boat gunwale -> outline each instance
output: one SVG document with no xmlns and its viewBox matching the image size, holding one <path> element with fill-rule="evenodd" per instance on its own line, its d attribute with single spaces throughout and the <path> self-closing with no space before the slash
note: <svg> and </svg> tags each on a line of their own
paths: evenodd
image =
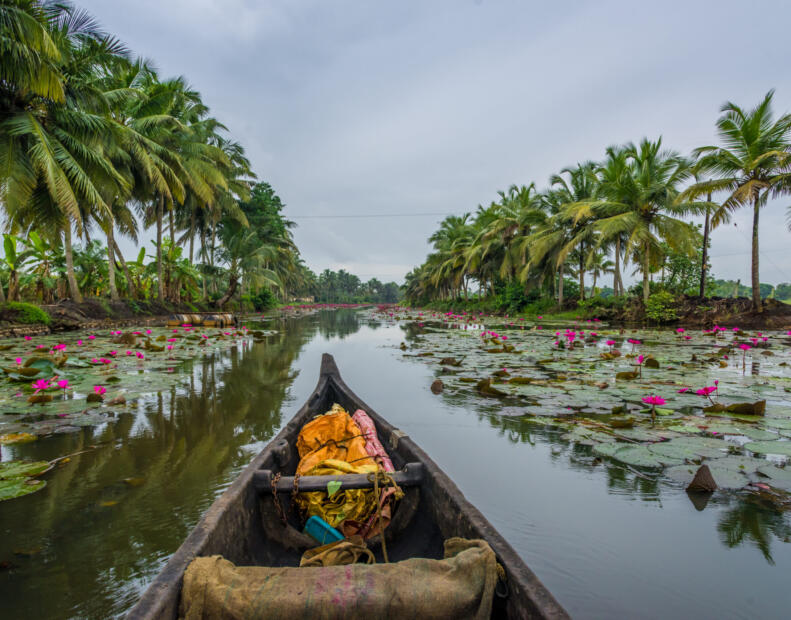
<svg viewBox="0 0 791 620">
<path fill-rule="evenodd" d="M 494 551 L 499 563 L 505 568 L 511 596 L 520 591 L 529 602 L 530 610 L 524 610 L 528 617 L 553 618 L 561 619 L 571 617 L 505 539 L 477 508 L 469 502 L 455 483 L 408 435 L 403 434 L 361 399 L 343 380 L 332 356 L 324 352 L 322 356 L 320 375 L 316 386 L 303 405 L 292 418 L 249 463 L 229 486 L 211 505 L 184 541 L 168 560 L 157 576 L 149 585 L 137 603 L 125 616 L 129 620 L 176 617 L 184 573 L 190 562 L 201 555 L 210 542 L 210 538 L 228 510 L 245 498 L 253 488 L 254 475 L 270 457 L 275 458 L 275 447 L 286 438 L 299 432 L 304 419 L 319 404 L 320 398 L 328 388 L 333 387 L 366 412 L 374 421 L 381 439 L 385 442 L 384 436 L 397 437 L 398 449 L 409 452 L 425 466 L 424 483 L 442 491 L 444 496 L 454 504 L 459 513 L 464 515 Z"/>
</svg>

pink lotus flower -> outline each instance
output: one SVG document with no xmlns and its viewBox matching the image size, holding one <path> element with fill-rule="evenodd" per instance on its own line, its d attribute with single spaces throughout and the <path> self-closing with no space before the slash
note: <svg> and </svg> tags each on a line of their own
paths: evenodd
<svg viewBox="0 0 791 620">
<path fill-rule="evenodd" d="M 686 340 L 690 340 L 692 337 L 688 335 L 685 335 L 684 338 Z"/>
<path fill-rule="evenodd" d="M 33 338 L 32 337 L 28 335 L 25 335 L 24 338 L 24 340 L 29 341 Z"/>
<path fill-rule="evenodd" d="M 93 388 L 95 393 L 99 395 L 99 396 L 103 396 L 106 392 L 107 391 L 105 387 L 99 385 L 95 385 Z"/>
<path fill-rule="evenodd" d="M 32 386 L 37 394 L 40 391 L 48 389 L 50 386 L 49 380 L 41 379 L 33 381 Z"/>
<path fill-rule="evenodd" d="M 542 320 L 543 318 L 543 316 L 542 315 L 538 315 L 537 318 L 538 320 Z"/>
<path fill-rule="evenodd" d="M 22 359 L 21 357 L 17 357 L 16 359 L 15 357 L 15 361 L 18 366 L 21 365 L 22 361 Z"/>
<path fill-rule="evenodd" d="M 676 391 L 679 393 L 684 393 L 686 392 L 691 388 L 685 387 L 678 390 Z"/>
<path fill-rule="evenodd" d="M 178 340 L 175 338 L 171 338 L 167 339 L 167 342 L 175 342 Z"/>
<path fill-rule="evenodd" d="M 62 343 L 56 345 L 52 348 L 55 350 L 65 350 L 67 345 Z"/>
<path fill-rule="evenodd" d="M 95 339 L 96 336 L 92 334 L 88 336 L 88 339 L 91 340 Z"/>
<path fill-rule="evenodd" d="M 698 395 L 707 396 L 717 390 L 717 386 L 706 386 L 706 387 L 698 389 L 696 392 Z"/>
<path fill-rule="evenodd" d="M 659 396 L 655 396 L 651 396 L 643 397 L 642 400 L 644 403 L 649 404 L 654 406 L 658 405 L 662 405 L 666 403 L 665 399 Z"/>
<path fill-rule="evenodd" d="M 608 340 L 607 339 L 606 344 L 611 347 L 615 345 L 616 343 L 616 341 L 612 340 Z"/>
<path fill-rule="evenodd" d="M 751 349 L 750 345 L 744 343 L 739 345 L 740 349 L 741 349 L 744 351 Z"/>
<path fill-rule="evenodd" d="M 127 350 L 125 351 L 125 355 L 130 356 L 134 353 L 131 352 L 133 351 Z"/>
<path fill-rule="evenodd" d="M 91 360 L 91 364 L 92 363 L 96 364 L 100 362 L 99 361 L 97 358 L 92 358 Z"/>
<path fill-rule="evenodd" d="M 64 390 L 64 391 L 68 389 L 69 389 L 69 381 L 66 379 L 62 379 L 57 382 L 58 387 Z"/>
<path fill-rule="evenodd" d="M 83 345 L 83 342 L 80 338 L 77 342 L 78 347 Z"/>
<path fill-rule="evenodd" d="M 114 350 L 110 350 L 112 351 L 109 351 L 109 355 L 113 357 L 115 357 L 116 356 L 118 352 Z"/>
<path fill-rule="evenodd" d="M 167 350 L 169 350 L 169 351 L 173 349 L 173 345 L 167 345 Z"/>
<path fill-rule="evenodd" d="M 640 354 L 636 359 L 638 365 L 642 365 L 645 360 L 645 359 L 644 355 Z"/>
<path fill-rule="evenodd" d="M 678 333 L 684 333 L 685 331 L 685 329 L 680 327 L 676 329 L 677 334 Z"/>
<path fill-rule="evenodd" d="M 106 358 L 100 358 L 100 362 L 104 364 L 110 364 L 111 362 L 111 360 Z"/>
<path fill-rule="evenodd" d="M 143 353 L 138 351 L 136 354 L 137 358 L 142 360 L 145 357 Z"/>
<path fill-rule="evenodd" d="M 152 334 L 152 330 L 148 329 L 144 332 L 148 335 L 151 335 Z"/>
</svg>

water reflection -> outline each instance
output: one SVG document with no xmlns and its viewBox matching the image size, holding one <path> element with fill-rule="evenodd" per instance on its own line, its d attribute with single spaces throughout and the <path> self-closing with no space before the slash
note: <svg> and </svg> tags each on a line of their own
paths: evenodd
<svg viewBox="0 0 791 620">
<path fill-rule="evenodd" d="M 290 367 L 302 347 L 323 325 L 328 333 L 350 332 L 355 316 L 329 313 L 304 320 L 285 320 L 266 327 L 280 330 L 262 342 L 211 353 L 180 368 L 185 382 L 157 394 L 145 396 L 105 426 L 83 429 L 80 433 L 48 438 L 19 448 L 16 457 L 48 460 L 65 454 L 78 453 L 60 469 L 47 476 L 48 485 L 42 492 L 0 504 L 0 567 L 0 593 L 4 617 L 102 617 L 121 612 L 135 602 L 143 583 L 151 580 L 213 500 L 281 425 L 281 406 L 295 376 Z"/>
<path fill-rule="evenodd" d="M 663 480 L 660 473 L 650 470 L 639 470 L 630 466 L 595 456 L 590 447 L 575 442 L 569 443 L 561 438 L 562 433 L 548 425 L 543 425 L 523 418 L 495 415 L 496 407 L 486 406 L 478 418 L 487 420 L 491 427 L 499 429 L 499 434 L 510 442 L 534 445 L 538 442 L 552 444 L 548 459 L 556 464 L 562 461 L 567 468 L 588 472 L 598 469 L 603 469 L 609 493 L 623 496 L 649 503 L 661 503 L 663 492 L 678 493 L 679 487 Z M 730 548 L 749 543 L 757 548 L 769 564 L 774 565 L 770 544 L 773 539 L 786 543 L 791 542 L 791 514 L 786 507 L 778 506 L 768 497 L 749 492 L 720 492 L 713 494 L 689 494 L 689 500 L 697 511 L 702 511 L 708 507 L 721 511 L 716 527 L 723 544 Z M 451 396 L 455 401 L 459 396 Z"/>
<path fill-rule="evenodd" d="M 745 497 L 726 497 L 725 501 L 728 509 L 724 511 L 718 523 L 717 527 L 722 543 L 731 548 L 739 546 L 745 543 L 751 543 L 760 550 L 767 562 L 772 565 L 776 564 L 771 553 L 771 543 L 773 538 L 786 543 L 791 542 L 791 524 L 788 519 L 788 514 L 780 510 L 773 502 L 756 495 L 749 495 Z"/>
</svg>

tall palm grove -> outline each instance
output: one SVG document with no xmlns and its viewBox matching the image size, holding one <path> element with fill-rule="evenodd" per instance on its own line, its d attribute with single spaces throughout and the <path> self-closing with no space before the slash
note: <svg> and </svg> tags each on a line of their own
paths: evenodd
<svg viewBox="0 0 791 620">
<path fill-rule="evenodd" d="M 588 295 L 600 301 L 603 290 L 611 301 L 625 298 L 624 273 L 630 269 L 640 282 L 630 291 L 646 305 L 653 294 L 694 293 L 704 297 L 707 292 L 709 238 L 718 225 L 728 222 L 735 211 L 748 208 L 752 216 L 751 255 L 751 293 L 753 310 L 763 310 L 759 269 L 759 213 L 771 198 L 791 193 L 791 115 L 773 117 L 771 90 L 755 108 L 746 109 L 729 102 L 722 106 L 716 125 L 720 144 L 697 148 L 687 157 L 664 147 L 661 138 L 607 148 L 602 162 L 581 162 L 550 177 L 548 189 L 539 192 L 534 184 L 511 187 L 487 207 L 479 206 L 475 213 L 447 217 L 429 239 L 434 248 L 424 263 L 407 275 L 406 296 L 413 303 L 465 299 L 500 298 L 502 307 L 509 307 L 509 299 L 546 301 L 543 307 L 568 305 L 569 297 L 584 304 Z M 611 287 L 599 289 L 605 275 L 611 275 Z M 695 215 L 703 217 L 703 225 L 694 225 L 688 220 Z"/>
<path fill-rule="evenodd" d="M 229 138 L 226 129 L 183 77 L 162 78 L 148 61 L 135 57 L 117 38 L 104 32 L 90 15 L 68 3 L 33 0 L 0 0 L 0 200 L 5 230 L 0 275 L 0 302 L 24 299 L 46 303 L 68 298 L 80 303 L 84 296 L 177 303 L 204 302 L 218 307 L 241 298 L 265 301 L 275 296 L 299 295 L 308 272 L 292 240 L 292 223 L 282 217 L 280 200 L 269 185 L 257 182 L 241 145 Z M 118 244 L 121 236 L 136 242 L 143 229 L 156 239 L 135 256 L 124 256 Z"/>
</svg>

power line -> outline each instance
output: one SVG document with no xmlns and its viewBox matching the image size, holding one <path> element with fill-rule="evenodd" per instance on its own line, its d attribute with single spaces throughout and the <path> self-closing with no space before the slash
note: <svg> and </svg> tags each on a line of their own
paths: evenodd
<svg viewBox="0 0 791 620">
<path fill-rule="evenodd" d="M 452 214 L 436 212 L 437 213 L 399 213 L 377 214 L 344 214 L 322 215 L 287 215 L 287 219 L 327 219 L 350 218 L 379 218 L 402 217 L 424 217 L 447 216 Z"/>
</svg>

